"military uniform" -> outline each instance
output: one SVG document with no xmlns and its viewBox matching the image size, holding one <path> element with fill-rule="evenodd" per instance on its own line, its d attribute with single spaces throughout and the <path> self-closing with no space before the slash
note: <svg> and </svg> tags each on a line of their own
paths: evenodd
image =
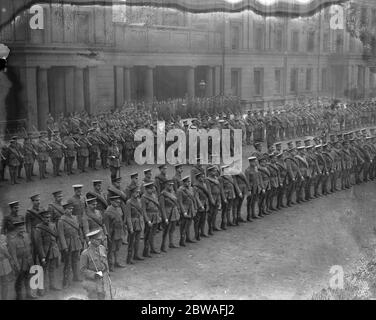
<svg viewBox="0 0 376 320">
<path fill-rule="evenodd" d="M 55 272 L 59 265 L 59 261 L 61 257 L 59 248 L 58 243 L 58 234 L 56 226 L 54 223 L 46 221 L 41 223 L 36 226 L 35 231 L 36 246 L 39 257 L 39 261 L 41 261 L 44 269 L 44 274 L 48 273 L 49 285 L 49 290 L 57 290 L 55 283 Z M 43 214 L 50 214 L 47 210 Z M 45 284 L 47 277 L 44 278 Z M 46 288 L 46 285 L 43 286 Z"/>
<path fill-rule="evenodd" d="M 62 159 L 64 154 L 63 151 L 63 146 L 59 142 L 55 136 L 52 141 L 50 143 L 51 148 L 50 152 L 50 156 L 53 166 L 53 177 L 60 176 L 60 168 Z"/>
<path fill-rule="evenodd" d="M 114 207 L 113 205 L 109 205 L 106 210 L 103 217 L 103 221 L 106 227 L 108 234 L 108 260 L 110 271 L 112 271 L 114 266 L 121 266 L 118 259 L 118 253 L 121 247 L 124 237 L 124 221 L 129 217 L 125 217 L 121 208 L 122 207 Z M 119 196 L 111 196 L 110 199 L 115 197 Z"/>
<path fill-rule="evenodd" d="M 81 253 L 80 262 L 80 270 L 85 280 L 83 286 L 86 290 L 88 294 L 88 299 L 99 300 L 104 300 L 106 296 L 105 282 L 108 277 L 109 268 L 107 260 L 106 249 L 102 245 L 96 246 L 91 244 Z M 92 232 L 87 235 L 89 237 L 96 232 Z"/>
<path fill-rule="evenodd" d="M 120 151 L 116 143 L 116 141 L 113 141 L 112 145 L 109 147 L 108 152 L 109 163 L 111 175 L 111 178 L 114 178 L 118 176 L 118 172 L 120 171 Z"/>
<path fill-rule="evenodd" d="M 191 189 L 183 184 L 177 191 L 176 195 L 180 209 L 182 214 L 180 222 L 180 243 L 179 241 L 180 246 L 185 246 L 186 242 L 191 243 L 196 241 L 191 240 L 190 234 L 190 230 L 193 219 L 195 217 L 197 210 L 197 200 L 193 193 Z M 183 183 L 187 180 L 189 180 L 189 176 L 183 179 Z"/>
<path fill-rule="evenodd" d="M 162 221 L 160 204 L 157 197 L 154 193 L 150 194 L 152 195 L 144 193 L 141 198 L 141 202 L 142 208 L 145 213 L 145 235 L 143 257 L 150 257 L 150 253 L 160 253 L 155 250 L 154 239 L 156 232 L 158 224 Z M 153 183 L 146 184 L 146 188 L 153 188 Z"/>
<path fill-rule="evenodd" d="M 66 214 L 60 218 L 58 222 L 58 229 L 59 239 L 64 260 L 63 279 L 63 287 L 69 286 L 70 281 L 70 277 L 71 269 L 73 272 L 73 281 L 80 281 L 79 276 L 78 267 L 80 251 L 82 250 L 82 245 L 83 237 L 81 228 L 79 223 L 77 217 L 70 214 Z M 68 204 L 63 207 L 70 206 L 73 210 L 73 206 L 69 201 Z"/>
<path fill-rule="evenodd" d="M 15 144 L 16 140 L 12 140 L 15 141 L 9 145 L 7 149 L 7 157 L 11 182 L 11 184 L 18 184 L 17 179 L 18 169 L 20 165 L 21 167 L 21 161 L 23 161 L 23 157 L 21 153 L 19 151 Z"/>
<path fill-rule="evenodd" d="M 208 237 L 205 233 L 205 227 L 208 213 L 210 205 L 210 197 L 206 182 L 197 180 L 198 176 L 204 177 L 202 173 L 196 173 L 195 182 L 193 186 L 194 193 L 198 203 L 196 216 L 194 218 L 194 226 L 195 236 L 196 240 L 200 240 L 202 236 L 203 237 Z"/>
<path fill-rule="evenodd" d="M 216 220 L 218 211 L 221 207 L 222 192 L 220 184 L 214 173 L 216 169 L 215 165 L 208 168 L 208 172 L 209 176 L 206 179 L 207 185 L 209 192 L 209 197 L 210 201 L 208 221 L 209 231 L 208 230 L 209 235 L 213 235 L 213 231 L 220 231 L 216 226 Z"/>
<path fill-rule="evenodd" d="M 37 154 L 37 159 L 39 168 L 39 172 L 40 178 L 41 180 L 46 178 L 46 167 L 48 160 L 48 152 L 49 148 L 45 142 L 41 139 L 39 139 L 39 140 L 35 145 Z"/>
<path fill-rule="evenodd" d="M 128 234 L 129 232 L 129 237 L 128 241 L 129 243 L 128 248 L 127 263 L 132 264 L 134 260 L 143 260 L 139 255 L 139 247 L 140 239 L 142 228 L 142 220 L 144 219 L 145 213 L 142 207 L 141 203 L 139 199 L 134 199 L 131 197 L 126 204 L 126 211 L 131 221 L 129 225 Z M 138 188 L 136 187 L 132 188 L 132 193 Z"/>
<path fill-rule="evenodd" d="M 63 138 L 63 141 L 64 145 L 68 148 L 64 149 L 64 154 L 65 168 L 67 175 L 73 174 L 73 167 L 74 159 L 76 155 L 76 144 L 73 138 L 73 137 L 68 135 Z"/>
<path fill-rule="evenodd" d="M 81 132 L 81 137 L 79 138 L 77 142 L 80 145 L 78 146 L 77 147 L 77 168 L 82 172 L 86 172 L 85 167 L 86 169 L 86 163 L 89 156 L 89 151 L 88 147 L 89 147 L 88 141 Z"/>
<path fill-rule="evenodd" d="M 159 201 L 162 213 L 162 217 L 163 225 L 164 226 L 163 231 L 161 247 L 161 251 L 166 252 L 166 248 L 167 234 L 169 237 L 169 248 L 176 248 L 173 242 L 173 237 L 176 226 L 177 221 L 179 221 L 180 217 L 179 210 L 179 206 L 177 198 L 173 190 L 169 191 L 164 189 L 159 196 Z M 169 184 L 173 184 L 172 180 L 165 182 Z"/>
<path fill-rule="evenodd" d="M 28 182 L 32 181 L 33 167 L 36 157 L 37 154 L 32 143 L 30 138 L 29 138 L 24 142 L 22 151 L 24 158 L 24 166 L 26 178 L 26 182 Z"/>
<path fill-rule="evenodd" d="M 34 298 L 31 293 L 30 282 L 30 268 L 34 265 L 33 260 L 31 249 L 31 243 L 30 236 L 26 233 L 21 234 L 16 230 L 8 235 L 8 247 L 12 262 L 14 263 L 16 280 L 15 281 L 15 285 L 16 299 L 21 301 L 22 297 L 22 286 L 24 286 L 28 298 Z M 24 224 L 17 221 L 16 225 L 20 224 Z"/>
<path fill-rule="evenodd" d="M 218 179 L 220 183 L 221 189 L 222 201 L 221 205 L 222 209 L 222 214 L 221 229 L 226 230 L 226 226 L 233 226 L 234 217 L 231 217 L 232 213 L 233 206 L 233 202 L 235 198 L 235 184 L 233 179 L 231 175 L 227 175 L 223 174 Z M 229 166 L 223 166 L 222 171 L 224 168 Z"/>
</svg>

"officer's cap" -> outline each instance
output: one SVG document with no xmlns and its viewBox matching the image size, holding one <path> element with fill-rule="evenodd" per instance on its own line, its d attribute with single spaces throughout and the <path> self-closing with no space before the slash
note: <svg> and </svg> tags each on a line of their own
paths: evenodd
<svg viewBox="0 0 376 320">
<path fill-rule="evenodd" d="M 276 147 L 282 146 L 282 144 L 280 143 L 276 143 L 275 146 Z"/>
<path fill-rule="evenodd" d="M 160 169 L 167 169 L 167 166 L 164 164 L 160 165 L 157 167 Z"/>
<path fill-rule="evenodd" d="M 120 199 L 120 196 L 116 195 L 113 195 L 109 197 L 110 201 L 114 201 Z"/>
<path fill-rule="evenodd" d="M 313 148 L 313 146 L 311 145 L 309 146 L 307 146 L 306 149 L 309 150 Z"/>
<path fill-rule="evenodd" d="M 201 172 L 197 172 L 195 175 L 195 177 L 203 176 L 204 174 Z"/>
<path fill-rule="evenodd" d="M 54 192 L 51 194 L 55 197 L 61 195 L 62 195 L 62 190 L 58 190 Z"/>
<path fill-rule="evenodd" d="M 190 177 L 188 176 L 184 176 L 186 177 L 182 178 L 183 183 L 184 182 L 189 181 Z"/>
<path fill-rule="evenodd" d="M 145 175 L 150 172 L 151 172 L 153 171 L 149 168 L 150 169 L 146 169 L 143 171 Z"/>
<path fill-rule="evenodd" d="M 257 157 L 256 156 L 252 156 L 247 159 L 250 161 L 256 161 L 257 159 Z"/>
<path fill-rule="evenodd" d="M 33 201 L 34 201 L 41 196 L 39 195 L 41 194 L 35 194 L 31 196 L 30 195 L 30 199 Z"/>
<path fill-rule="evenodd" d="M 101 184 L 103 181 L 101 180 L 94 180 L 92 181 L 93 185 Z"/>
<path fill-rule="evenodd" d="M 207 171 L 212 171 L 217 169 L 218 168 L 214 165 L 210 166 L 207 168 Z"/>
<path fill-rule="evenodd" d="M 147 182 L 149 183 L 145 183 L 144 186 L 146 188 L 150 188 L 154 186 L 154 182 Z"/>
<path fill-rule="evenodd" d="M 19 205 L 19 201 L 13 201 L 7 204 L 11 207 L 18 206 Z"/>
<path fill-rule="evenodd" d="M 89 195 L 89 197 L 87 197 L 86 202 L 89 203 L 93 202 L 97 200 L 97 197 L 93 196 L 94 195 Z"/>
<path fill-rule="evenodd" d="M 41 215 L 46 216 L 50 216 L 51 214 L 49 210 L 43 209 L 38 213 Z"/>
<path fill-rule="evenodd" d="M 110 179 L 112 180 L 110 181 L 115 182 L 120 182 L 121 181 L 121 177 L 115 177 Z"/>
<path fill-rule="evenodd" d="M 74 190 L 75 189 L 79 189 L 83 187 L 83 185 L 81 184 L 77 184 L 72 186 Z"/>
<path fill-rule="evenodd" d="M 17 221 L 13 222 L 13 226 L 18 227 L 26 225 L 24 224 L 26 223 L 22 220 Z"/>
<path fill-rule="evenodd" d="M 283 156 L 283 152 L 279 153 L 275 156 L 277 156 L 277 158 L 281 158 Z"/>
<path fill-rule="evenodd" d="M 176 164 L 174 165 L 175 169 L 179 169 L 177 168 L 184 166 L 181 164 Z"/>
<path fill-rule="evenodd" d="M 138 177 L 138 173 L 136 172 L 137 173 L 133 173 L 130 175 L 131 179 L 137 177 Z"/>
<path fill-rule="evenodd" d="M 301 147 L 297 147 L 297 150 L 301 151 L 305 149 L 305 146 L 299 146 Z"/>
<path fill-rule="evenodd" d="M 101 232 L 101 230 L 99 229 L 92 231 L 86 234 L 86 237 L 90 239 L 91 238 L 96 238 L 100 236 Z"/>
<path fill-rule="evenodd" d="M 166 184 L 173 185 L 174 184 L 174 180 L 170 179 L 169 178 L 166 182 Z"/>
<path fill-rule="evenodd" d="M 74 203 L 73 205 L 72 201 L 68 200 L 68 203 L 67 201 L 64 205 L 63 203 L 63 208 L 66 209 L 73 208 L 74 207 Z"/>
</svg>

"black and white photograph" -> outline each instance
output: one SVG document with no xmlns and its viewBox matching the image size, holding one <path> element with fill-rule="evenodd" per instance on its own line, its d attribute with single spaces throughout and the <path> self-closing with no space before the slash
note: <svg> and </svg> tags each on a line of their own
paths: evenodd
<svg viewBox="0 0 376 320">
<path fill-rule="evenodd" d="M 166 317 L 215 315 L 219 318 L 238 315 L 237 300 L 376 300 L 376 0 L 0 0 L 0 300 L 109 300 L 138 301 L 137 318 L 144 316 Z M 186 302 L 182 309 L 174 301 Z"/>
</svg>

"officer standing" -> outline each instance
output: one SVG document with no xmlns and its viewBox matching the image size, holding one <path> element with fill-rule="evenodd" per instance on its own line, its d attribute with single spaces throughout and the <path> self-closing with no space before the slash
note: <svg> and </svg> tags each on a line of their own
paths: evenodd
<svg viewBox="0 0 376 320">
<path fill-rule="evenodd" d="M 105 247 L 101 245 L 101 230 L 95 230 L 85 235 L 90 240 L 88 248 L 84 250 L 81 254 L 80 261 L 80 270 L 85 280 L 82 286 L 87 290 L 88 298 L 92 300 L 104 300 L 106 296 L 105 284 L 105 280 L 108 276 L 109 268 L 107 260 L 106 251 Z"/>
<path fill-rule="evenodd" d="M 64 154 L 65 168 L 67 175 L 69 175 L 74 174 L 73 167 L 74 160 L 76 155 L 76 149 L 77 143 L 73 138 L 71 133 L 68 134 L 70 135 L 68 135 L 63 138 L 63 142 L 66 147 L 65 151 L 64 149 Z"/>
<path fill-rule="evenodd" d="M 259 199 L 261 194 L 265 192 L 262 183 L 260 174 L 257 167 L 257 156 L 252 156 L 248 158 L 249 163 L 249 167 L 246 169 L 245 174 L 250 187 L 250 193 L 247 198 L 247 221 L 252 222 L 252 219 L 258 219 L 262 217 L 259 212 L 257 216 L 256 211 L 256 202 L 258 205 Z"/>
<path fill-rule="evenodd" d="M 67 288 L 70 284 L 70 279 L 71 269 L 73 272 L 73 281 L 78 282 L 82 281 L 79 276 L 78 267 L 80 252 L 82 249 L 83 234 L 77 217 L 72 214 L 74 207 L 74 203 L 70 200 L 63 205 L 65 212 L 63 216 L 59 219 L 58 224 L 58 232 L 61 249 L 64 260 L 63 279 L 63 288 Z"/>
<path fill-rule="evenodd" d="M 230 175 L 226 173 L 226 168 L 228 171 L 229 165 L 221 166 L 221 175 L 218 179 L 220 183 L 221 189 L 222 201 L 221 205 L 222 209 L 222 214 L 221 229 L 226 230 L 228 226 L 234 226 L 233 221 L 231 217 L 233 206 L 233 201 L 235 198 L 235 185 L 233 179 Z"/>
<path fill-rule="evenodd" d="M 239 187 L 234 190 L 236 191 L 235 198 L 233 201 L 233 205 L 232 209 L 233 215 L 233 222 L 235 225 L 239 225 L 239 222 L 245 222 L 245 221 L 241 216 L 241 211 L 242 205 L 246 196 L 248 196 L 250 192 L 250 186 L 248 181 L 244 173 L 240 172 L 238 174 L 234 175 L 233 176 L 234 184 L 238 186 Z"/>
<path fill-rule="evenodd" d="M 128 247 L 127 264 L 133 264 L 133 260 L 143 261 L 141 260 L 145 260 L 139 256 L 139 247 L 140 239 L 142 228 L 142 220 L 145 216 L 139 197 L 141 192 L 138 186 L 133 186 L 130 190 L 131 196 L 126 203 L 126 211 L 130 218 L 131 222 L 128 226 L 129 239 L 128 240 L 129 244 Z"/>
<path fill-rule="evenodd" d="M 193 194 L 190 188 L 190 179 L 188 175 L 182 179 L 183 184 L 178 190 L 176 194 L 180 208 L 182 214 L 180 222 L 180 246 L 186 247 L 185 243 L 194 243 L 197 241 L 192 240 L 190 236 L 190 230 L 193 219 L 195 217 L 197 209 L 197 200 Z M 198 207 L 202 208 L 201 202 Z"/>
<path fill-rule="evenodd" d="M 108 234 L 108 256 L 109 270 L 110 272 L 114 271 L 114 267 L 119 268 L 125 268 L 119 261 L 118 254 L 122 244 L 124 237 L 124 225 L 129 218 L 123 214 L 123 212 L 120 206 L 121 204 L 121 200 L 120 196 L 116 195 L 109 195 L 109 200 L 110 204 L 107 208 L 105 212 L 103 217 L 103 221 L 106 227 Z"/>
<path fill-rule="evenodd" d="M 17 141 L 14 137 L 10 140 L 10 144 L 7 149 L 7 155 L 11 184 L 18 184 L 17 179 L 18 168 L 21 166 L 21 161 L 23 161 L 23 156 L 19 151 L 16 145 Z"/>
<path fill-rule="evenodd" d="M 23 146 L 22 152 L 24 157 L 24 166 L 26 178 L 26 182 L 30 182 L 32 181 L 33 167 L 37 154 L 32 143 L 30 134 L 28 134 L 28 135 L 25 139 Z"/>
<path fill-rule="evenodd" d="M 46 168 L 48 160 L 48 151 L 52 149 L 51 148 L 44 139 L 45 139 L 45 133 L 41 132 L 39 136 L 39 139 L 35 146 L 36 146 L 37 158 L 39 170 L 40 180 L 45 179 L 46 177 Z"/>
<path fill-rule="evenodd" d="M 29 235 L 25 232 L 24 221 L 18 221 L 14 223 L 14 229 L 8 236 L 8 247 L 12 262 L 14 266 L 15 280 L 15 284 L 16 300 L 22 300 L 22 287 L 24 287 L 26 291 L 26 299 L 35 299 L 31 292 L 30 281 L 30 269 L 33 264 L 33 259 L 31 251 L 31 241 Z"/>
<path fill-rule="evenodd" d="M 35 234 L 35 228 L 39 223 L 43 222 L 43 217 L 39 214 L 44 211 L 44 209 L 40 207 L 40 194 L 36 194 L 30 197 L 30 198 L 32 202 L 32 207 L 26 211 L 25 218 L 25 223 L 26 231 L 29 235 L 31 240 L 31 247 L 33 258 L 33 260 L 34 264 L 38 264 L 38 259 L 36 243 Z"/>
<path fill-rule="evenodd" d="M 111 141 L 111 145 L 108 150 L 109 166 L 110 166 L 111 178 L 114 178 L 118 176 L 118 173 L 120 173 L 120 166 L 121 168 L 120 161 L 120 152 L 117 143 L 116 139 L 112 139 Z"/>
<path fill-rule="evenodd" d="M 213 236 L 213 231 L 221 231 L 216 226 L 216 222 L 218 211 L 221 207 L 221 199 L 222 199 L 220 182 L 218 180 L 216 174 L 218 168 L 214 165 L 207 168 L 208 177 L 206 179 L 209 192 L 210 196 L 210 201 L 208 221 L 209 229 L 208 234 Z"/>
<path fill-rule="evenodd" d="M 141 198 L 141 203 L 143 210 L 145 213 L 145 235 L 143 257 L 151 257 L 150 253 L 157 254 L 161 253 L 155 249 L 154 240 L 158 224 L 162 221 L 161 208 L 157 197 L 154 191 L 154 182 L 149 182 L 144 184 L 145 191 Z"/>
<path fill-rule="evenodd" d="M 195 183 L 193 186 L 194 194 L 197 199 L 197 203 L 202 205 L 198 205 L 196 216 L 194 218 L 194 222 L 195 240 L 200 241 L 202 237 L 207 237 L 205 231 L 205 227 L 210 204 L 210 196 L 209 191 L 206 184 L 204 174 L 200 172 L 196 172 Z"/>
<path fill-rule="evenodd" d="M 59 265 L 59 261 L 61 257 L 60 252 L 58 245 L 58 234 L 56 226 L 51 220 L 51 213 L 47 210 L 43 210 L 40 214 L 42 217 L 43 221 L 36 226 L 35 231 L 36 247 L 38 252 L 39 258 L 44 269 L 45 276 L 44 279 L 44 288 L 46 288 L 47 277 L 46 275 L 48 272 L 49 286 L 49 290 L 57 291 L 59 290 L 55 285 L 55 272 Z M 44 291 L 38 291 L 38 295 L 44 295 Z"/>
<path fill-rule="evenodd" d="M 63 146 L 58 139 L 58 131 L 53 133 L 52 139 L 53 140 L 49 143 L 51 147 L 50 153 L 50 157 L 53 165 L 53 176 L 55 177 L 60 176 L 60 167 L 63 156 Z"/>
<path fill-rule="evenodd" d="M 173 188 L 174 183 L 173 180 L 166 180 L 165 189 L 161 193 L 159 197 L 159 202 L 161 207 L 162 213 L 163 231 L 161 247 L 161 252 L 167 252 L 166 246 L 167 236 L 169 236 L 169 248 L 178 248 L 175 244 L 174 246 L 173 237 L 177 222 L 180 218 L 179 207 L 178 201 Z"/>
</svg>

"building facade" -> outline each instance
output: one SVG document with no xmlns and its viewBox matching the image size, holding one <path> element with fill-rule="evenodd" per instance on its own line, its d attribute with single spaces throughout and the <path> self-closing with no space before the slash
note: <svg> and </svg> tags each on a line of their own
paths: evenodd
<svg viewBox="0 0 376 320">
<path fill-rule="evenodd" d="M 362 43 L 349 35 L 345 29 L 334 30 L 330 27 L 331 9 L 326 9 L 312 17 L 295 19 L 286 18 L 262 17 L 248 11 L 236 14 L 213 13 L 209 14 L 191 14 L 170 9 L 120 6 L 76 6 L 57 4 L 43 4 L 43 29 L 32 29 L 29 24 L 33 14 L 27 11 L 0 31 L 0 40 L 11 48 L 9 63 L 21 84 L 20 102 L 25 108 L 16 116 L 26 118 L 30 128 L 45 129 L 47 116 L 50 112 L 56 119 L 59 115 L 86 110 L 90 114 L 121 107 L 126 101 L 143 99 L 147 101 L 189 96 L 236 95 L 260 108 L 276 107 L 302 96 L 323 96 L 344 98 L 351 88 L 359 90 L 366 96 L 372 95 L 376 85 L 373 62 L 364 58 Z M 359 19 L 366 15 L 371 27 L 376 26 L 376 5 L 372 1 L 359 1 Z M 6 10 L 13 10 L 9 1 Z M 200 85 L 203 79 L 206 86 Z"/>
</svg>

